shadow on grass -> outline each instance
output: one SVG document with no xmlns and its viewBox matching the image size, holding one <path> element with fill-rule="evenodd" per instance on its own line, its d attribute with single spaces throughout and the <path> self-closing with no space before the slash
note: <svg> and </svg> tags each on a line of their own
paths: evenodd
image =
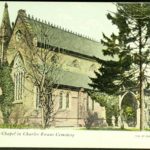
<svg viewBox="0 0 150 150">
<path fill-rule="evenodd" d="M 125 129 L 117 128 L 108 127 L 106 128 L 91 128 L 89 129 L 83 128 L 80 130 L 96 130 L 109 131 L 140 131 L 140 129 L 134 128 L 127 128 L 129 129 L 123 128 Z M 150 132 L 150 129 L 149 130 Z"/>
</svg>

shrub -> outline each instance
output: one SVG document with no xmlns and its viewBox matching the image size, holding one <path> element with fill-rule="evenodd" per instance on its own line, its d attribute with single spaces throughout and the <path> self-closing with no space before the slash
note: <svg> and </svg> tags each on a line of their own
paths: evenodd
<svg viewBox="0 0 150 150">
<path fill-rule="evenodd" d="M 14 87 L 12 79 L 10 73 L 11 75 L 11 67 L 7 65 L 9 64 L 6 63 L 4 64 L 2 65 L 4 66 L 0 66 L 0 86 L 2 90 L 2 95 L 0 95 L 0 108 L 2 112 L 4 121 L 4 123 L 8 123 L 10 114 L 11 113 L 12 103 L 12 102 L 14 98 L 13 95 L 14 97 Z"/>
</svg>

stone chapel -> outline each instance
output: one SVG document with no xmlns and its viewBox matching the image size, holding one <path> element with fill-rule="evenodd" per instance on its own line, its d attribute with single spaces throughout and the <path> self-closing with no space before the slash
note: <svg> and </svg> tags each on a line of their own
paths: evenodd
<svg viewBox="0 0 150 150">
<path fill-rule="evenodd" d="M 27 80 L 28 76 L 26 72 L 28 66 L 27 65 L 28 60 L 24 56 L 25 53 L 32 51 L 30 45 L 33 45 L 38 48 L 44 44 L 41 36 L 41 32 L 44 28 L 47 29 L 47 37 L 49 41 L 47 44 L 49 50 L 55 53 L 59 52 L 60 60 L 63 60 L 62 69 L 62 73 L 63 75 L 59 81 L 59 85 L 60 85 L 54 93 L 56 106 L 58 109 L 53 121 L 52 126 L 57 127 L 72 127 L 85 126 L 85 115 L 88 110 L 97 113 L 98 118 L 105 124 L 105 108 L 100 106 L 99 104 L 91 99 L 86 90 L 90 89 L 89 85 L 88 85 L 91 81 L 89 77 L 94 77 L 94 70 L 98 69 L 99 65 L 93 58 L 93 56 L 99 57 L 103 57 L 102 52 L 102 46 L 100 43 L 89 38 L 46 22 L 42 21 L 39 19 L 34 18 L 27 14 L 25 10 L 20 9 L 16 18 L 15 23 L 11 25 L 9 17 L 8 8 L 7 2 L 5 5 L 0 30 L 0 56 L 1 62 L 7 61 L 12 67 L 12 71 L 11 75 L 14 83 L 14 93 L 13 110 L 9 120 L 13 123 L 33 125 L 37 126 L 41 124 L 41 110 L 38 104 L 39 103 L 38 90 L 36 86 Z"/>
</svg>

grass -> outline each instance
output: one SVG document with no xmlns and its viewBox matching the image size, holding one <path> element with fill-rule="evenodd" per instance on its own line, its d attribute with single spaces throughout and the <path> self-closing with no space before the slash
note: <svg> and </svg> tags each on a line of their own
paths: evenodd
<svg viewBox="0 0 150 150">
<path fill-rule="evenodd" d="M 146 128 L 145 131 L 150 131 L 150 128 Z"/>
<path fill-rule="evenodd" d="M 25 125 L 21 125 L 11 124 L 2 124 L 1 123 L 0 128 L 4 128 L 11 129 L 9 128 L 14 129 L 24 129 L 35 128 L 30 126 Z"/>
<path fill-rule="evenodd" d="M 130 128 L 126 129 L 128 128 L 123 129 L 115 127 L 116 128 L 110 127 L 92 127 L 89 129 L 88 129 L 85 127 L 81 128 L 77 128 L 77 130 L 90 130 L 105 131 L 140 131 L 140 129 L 136 128 Z M 23 125 L 9 124 L 1 124 L 0 127 L 2 129 L 41 129 L 43 128 L 37 127 L 27 125 Z M 146 129 L 143 130 L 145 131 L 150 131 L 150 128 L 146 128 Z"/>
<path fill-rule="evenodd" d="M 99 130 L 112 131 L 141 131 L 139 129 L 135 128 L 130 128 L 126 129 L 128 128 L 123 129 L 119 128 L 105 127 L 104 128 L 100 127 L 96 127 L 98 128 L 91 128 L 89 129 L 83 128 L 80 130 Z M 149 128 L 149 130 L 150 130 L 150 129 Z"/>
</svg>

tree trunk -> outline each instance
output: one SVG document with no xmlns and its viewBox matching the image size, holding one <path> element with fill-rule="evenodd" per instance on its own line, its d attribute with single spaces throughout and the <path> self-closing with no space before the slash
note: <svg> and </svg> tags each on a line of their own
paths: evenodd
<svg viewBox="0 0 150 150">
<path fill-rule="evenodd" d="M 144 130 L 144 101 L 143 97 L 144 93 L 143 85 L 141 83 L 140 92 L 140 129 L 141 131 Z"/>
<path fill-rule="evenodd" d="M 140 70 L 139 74 L 140 78 L 140 86 L 139 91 L 140 105 L 140 129 L 141 131 L 144 130 L 144 104 L 143 93 L 144 95 L 143 90 L 144 92 L 143 87 L 143 78 L 142 63 L 143 65 L 142 58 L 142 34 L 141 36 L 142 32 L 141 30 L 140 19 L 139 21 L 139 52 L 140 62 L 139 66 Z"/>
<path fill-rule="evenodd" d="M 41 112 L 41 117 L 42 121 L 41 119 L 42 124 L 42 128 L 45 128 L 45 122 L 44 113 L 44 109 L 42 105 Z"/>
</svg>

